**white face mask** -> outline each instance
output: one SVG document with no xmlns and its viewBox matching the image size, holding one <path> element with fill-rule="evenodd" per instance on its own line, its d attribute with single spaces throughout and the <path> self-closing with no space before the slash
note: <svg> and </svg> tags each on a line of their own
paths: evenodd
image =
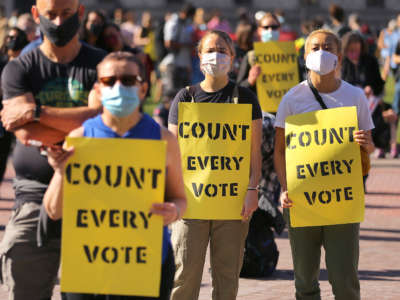
<svg viewBox="0 0 400 300">
<path fill-rule="evenodd" d="M 336 67 L 338 62 L 338 58 L 336 55 L 324 50 L 317 50 L 319 51 L 312 52 L 307 55 L 306 60 L 306 67 L 310 70 L 315 72 L 320 75 L 325 75 L 335 70 Z"/>
<path fill-rule="evenodd" d="M 214 77 L 225 75 L 230 71 L 231 65 L 231 59 L 229 55 L 217 52 L 211 52 L 213 53 L 208 53 L 202 54 L 201 63 L 201 69 L 203 72 L 208 74 Z"/>
</svg>

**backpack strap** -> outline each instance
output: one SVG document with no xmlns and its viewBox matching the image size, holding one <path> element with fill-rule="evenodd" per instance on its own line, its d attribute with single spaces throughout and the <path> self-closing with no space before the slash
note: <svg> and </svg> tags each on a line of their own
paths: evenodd
<svg viewBox="0 0 400 300">
<path fill-rule="evenodd" d="M 318 101 L 320 105 L 323 109 L 327 109 L 327 107 L 325 103 L 323 102 L 322 98 L 313 84 L 309 76 L 307 76 L 307 82 L 311 90 L 314 95 L 316 100 Z"/>
<path fill-rule="evenodd" d="M 233 90 L 232 99 L 232 100 L 234 104 L 238 104 L 239 102 L 239 88 L 237 84 L 236 83 Z M 193 103 L 195 102 L 194 95 L 194 86 L 186 86 L 185 88 L 188 92 L 191 98 L 191 102 Z"/>
<path fill-rule="evenodd" d="M 235 84 L 233 91 L 232 99 L 234 104 L 238 104 L 239 100 L 238 102 L 239 96 L 239 88 L 237 84 Z"/>
<path fill-rule="evenodd" d="M 185 88 L 188 92 L 191 98 L 191 103 L 194 103 L 195 102 L 194 95 L 194 86 L 186 86 Z"/>
</svg>

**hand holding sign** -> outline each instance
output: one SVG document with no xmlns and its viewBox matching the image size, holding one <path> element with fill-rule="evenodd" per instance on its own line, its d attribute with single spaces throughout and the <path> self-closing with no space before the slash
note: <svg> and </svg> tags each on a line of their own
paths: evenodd
<svg viewBox="0 0 400 300">
<path fill-rule="evenodd" d="M 243 221 L 247 221 L 251 216 L 254 211 L 258 208 L 258 195 L 257 190 L 248 190 L 246 195 L 245 202 L 244 202 L 241 214 L 242 218 Z"/>
<path fill-rule="evenodd" d="M 261 69 L 260 65 L 256 64 L 257 65 L 252 66 L 250 70 L 249 69 L 248 81 L 251 86 L 254 86 L 256 83 L 258 77 L 259 77 L 261 73 Z"/>
<path fill-rule="evenodd" d="M 288 195 L 288 191 L 284 191 L 286 192 L 282 192 L 280 196 L 280 201 L 282 208 L 289 208 L 293 206 L 293 202 L 292 201 L 289 197 Z"/>
<path fill-rule="evenodd" d="M 180 218 L 180 215 L 178 206 L 174 203 L 170 202 L 165 202 L 167 203 L 153 203 L 149 213 L 151 213 L 162 216 L 164 221 L 164 225 L 167 225 L 176 221 Z"/>
<path fill-rule="evenodd" d="M 47 157 L 48 155 L 48 161 L 50 165 L 54 170 L 56 172 L 61 171 L 59 172 L 63 172 L 65 168 L 65 165 L 69 158 L 73 155 L 74 151 L 74 147 L 69 147 L 65 149 L 63 148 L 46 147 Z"/>
<path fill-rule="evenodd" d="M 370 153 L 374 150 L 374 146 L 372 140 L 371 132 L 369 131 L 360 130 L 354 132 L 354 141 L 360 145 L 362 147 L 369 153 Z"/>
</svg>

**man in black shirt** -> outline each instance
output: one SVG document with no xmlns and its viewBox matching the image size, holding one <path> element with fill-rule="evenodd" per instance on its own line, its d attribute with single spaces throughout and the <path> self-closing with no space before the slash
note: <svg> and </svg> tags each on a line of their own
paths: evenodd
<svg viewBox="0 0 400 300">
<path fill-rule="evenodd" d="M 18 140 L 14 153 L 13 161 L 16 174 L 14 185 L 16 200 L 15 208 L 6 229 L 4 237 L 0 245 L 3 281 L 10 292 L 10 299 L 21 300 L 39 300 L 50 299 L 57 275 L 60 249 L 59 228 L 53 225 L 41 211 L 42 199 L 53 173 L 45 157 L 38 147 L 29 147 L 29 145 L 40 145 L 56 147 L 72 129 L 79 127 L 83 121 L 97 114 L 101 108 L 90 105 L 95 96 L 88 95 L 96 80 L 96 65 L 104 58 L 105 52 L 79 42 L 78 30 L 84 14 L 84 7 L 76 0 L 36 0 L 36 6 L 32 6 L 32 15 L 45 36 L 41 46 L 12 61 L 6 66 L 2 75 L 2 87 L 4 95 L 4 108 L 1 113 L 1 118 L 5 128 L 14 132 Z M 46 231 L 48 237 L 43 241 L 36 238 L 43 236 L 43 227 Z M 42 226 L 38 226 L 40 217 Z"/>
</svg>

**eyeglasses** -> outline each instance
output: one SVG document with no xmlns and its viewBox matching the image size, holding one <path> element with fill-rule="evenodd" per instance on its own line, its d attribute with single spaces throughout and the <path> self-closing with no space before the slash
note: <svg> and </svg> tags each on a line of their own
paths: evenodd
<svg viewBox="0 0 400 300">
<path fill-rule="evenodd" d="M 140 83 L 143 81 L 141 77 L 138 75 L 122 75 L 120 76 L 113 76 L 103 77 L 99 78 L 99 81 L 105 85 L 108 86 L 114 86 L 115 83 L 118 79 L 123 85 L 127 86 L 131 86 L 136 85 L 137 82 Z"/>
<path fill-rule="evenodd" d="M 278 25 L 269 25 L 265 26 L 260 26 L 263 28 L 267 30 L 269 29 L 276 30 L 281 26 Z"/>
</svg>

